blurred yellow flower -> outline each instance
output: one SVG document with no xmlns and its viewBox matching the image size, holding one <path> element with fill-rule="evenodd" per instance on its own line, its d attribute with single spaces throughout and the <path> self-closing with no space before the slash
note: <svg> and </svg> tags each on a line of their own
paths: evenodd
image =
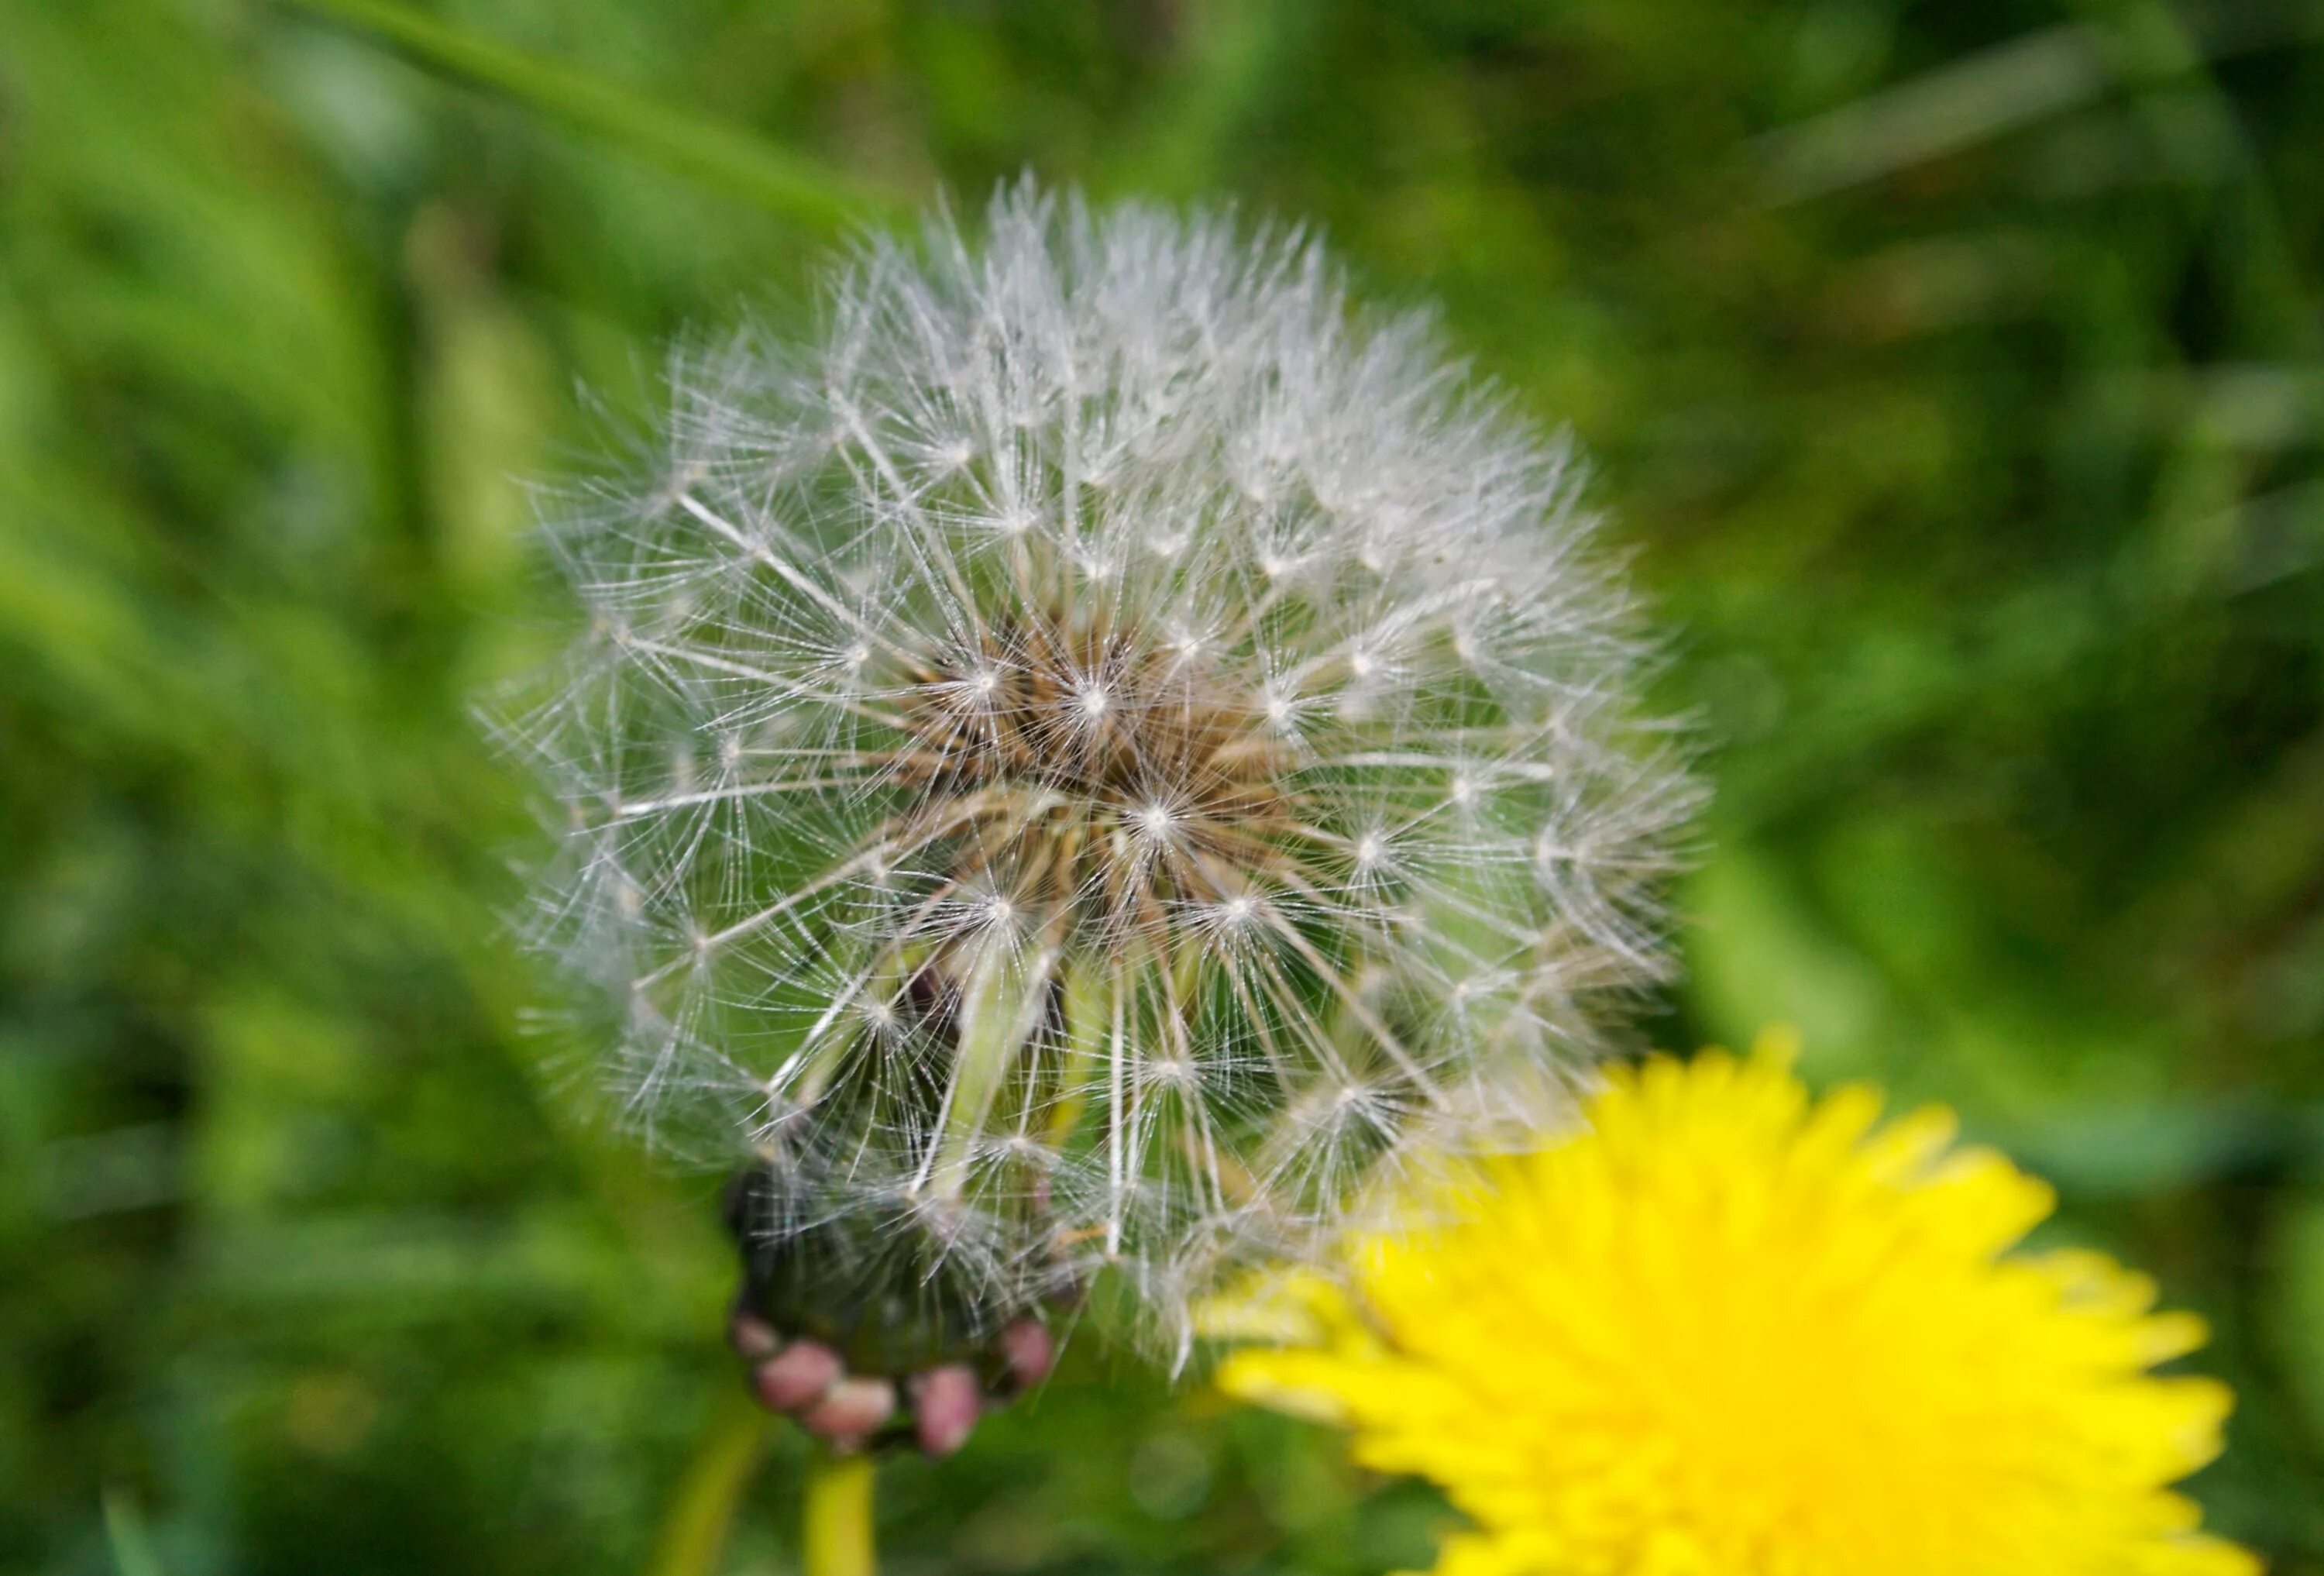
<svg viewBox="0 0 2324 1576">
<path fill-rule="evenodd" d="M 1435 1479 L 1478 1525 L 1446 1545 L 1438 1576 L 2242 1576 L 2259 1566 L 2243 1549 L 2199 1532 L 2199 1509 L 2167 1486 L 2215 1457 L 2231 1396 L 2220 1383 L 2147 1372 L 2205 1339 L 2193 1315 L 2153 1312 L 2154 1286 L 2096 1252 L 2010 1252 L 2054 1204 L 2051 1190 L 1992 1151 L 1954 1147 L 1952 1117 L 1934 1108 L 1880 1126 L 1878 1096 L 1853 1087 L 1815 1102 L 1791 1073 L 1788 1046 L 1766 1042 L 1748 1061 L 1717 1053 L 1622 1073 L 1591 1103 L 1582 1136 L 1494 1166 L 1484 1185 L 1422 1230 L 1368 1240 L 1357 1249 L 1352 1295 L 1308 1276 L 1211 1311 L 1214 1334 L 1281 1343 L 1231 1354 L 1220 1380 L 1236 1396 L 1353 1429 L 1363 1463 Z"/>
</svg>

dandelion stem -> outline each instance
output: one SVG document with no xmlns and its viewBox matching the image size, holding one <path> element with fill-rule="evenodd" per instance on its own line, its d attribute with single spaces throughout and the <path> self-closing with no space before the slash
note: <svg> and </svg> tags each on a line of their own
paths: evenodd
<svg viewBox="0 0 2324 1576">
<path fill-rule="evenodd" d="M 872 1516 L 875 1465 L 869 1453 L 843 1454 L 820 1446 L 810 1458 L 805 1487 L 802 1556 L 804 1576 L 875 1576 Z"/>
</svg>

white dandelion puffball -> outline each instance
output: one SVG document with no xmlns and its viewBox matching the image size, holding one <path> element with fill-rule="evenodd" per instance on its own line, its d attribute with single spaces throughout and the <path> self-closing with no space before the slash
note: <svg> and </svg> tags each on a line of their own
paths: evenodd
<svg viewBox="0 0 2324 1576">
<path fill-rule="evenodd" d="M 516 727 L 563 802 L 562 853 L 538 889 L 539 935 L 591 984 L 607 1078 L 632 1119 L 670 1151 L 750 1171 L 749 1221 L 773 1314 L 902 1372 L 1102 1276 L 1177 1335 L 1187 1303 L 1242 1263 L 1319 1256 L 1367 1182 L 1421 1152 L 1480 1143 L 1591 1062 L 1604 1010 L 1665 972 L 1653 897 L 1693 791 L 1637 696 L 1645 655 L 1624 578 L 1598 552 L 1568 451 L 1541 440 L 1443 355 L 1425 320 L 1355 315 L 1316 244 L 1135 206 L 1098 213 L 1026 189 L 998 198 L 977 241 L 939 218 L 917 244 L 872 242 L 829 289 L 826 327 L 797 346 L 749 336 L 674 361 L 668 416 L 638 472 L 553 498 L 549 533 L 588 619 L 547 696 Z"/>
</svg>

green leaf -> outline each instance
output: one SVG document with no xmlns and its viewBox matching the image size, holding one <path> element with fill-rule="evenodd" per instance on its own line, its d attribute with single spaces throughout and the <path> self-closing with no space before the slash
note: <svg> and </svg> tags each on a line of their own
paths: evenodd
<svg viewBox="0 0 2324 1576">
<path fill-rule="evenodd" d="M 354 27 L 390 45 L 426 69 L 506 97 L 695 179 L 732 191 L 788 217 L 823 229 L 892 217 L 901 205 L 899 196 L 872 189 L 737 127 L 687 114 L 629 88 L 384 0 L 281 0 L 282 4 Z"/>
<path fill-rule="evenodd" d="M 116 1486 L 108 1488 L 104 1496 L 104 1516 L 106 1536 L 118 1576 L 161 1576 L 161 1568 L 153 1552 L 142 1514 L 127 1491 Z"/>
</svg>

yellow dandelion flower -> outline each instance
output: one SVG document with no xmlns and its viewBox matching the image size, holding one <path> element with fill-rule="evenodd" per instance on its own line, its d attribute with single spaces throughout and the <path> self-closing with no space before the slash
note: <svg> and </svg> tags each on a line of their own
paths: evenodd
<svg viewBox="0 0 2324 1576">
<path fill-rule="evenodd" d="M 2251 1576 L 2254 1557 L 2199 1530 L 2199 1509 L 2168 1486 L 2216 1456 L 2231 1396 L 2220 1383 L 2148 1372 L 2205 1339 L 2193 1315 L 2153 1311 L 2154 1285 L 2097 1253 L 2012 1251 L 2054 1204 L 2051 1189 L 1992 1151 L 1955 1147 L 1951 1115 L 1934 1108 L 1880 1126 L 1878 1096 L 1853 1087 L 1815 1102 L 1790 1071 L 1788 1048 L 1766 1043 L 1751 1059 L 1657 1060 L 1618 1076 L 1592 1102 L 1581 1137 L 1495 1166 L 1485 1188 L 1425 1230 L 1367 1241 L 1356 1251 L 1353 1299 L 1319 1279 L 1300 1276 L 1213 1314 L 1214 1334 L 1281 1344 L 1231 1355 L 1220 1382 L 1239 1397 L 1351 1428 L 1364 1464 L 1434 1479 L 1478 1526 L 1447 1544 L 1437 1576 Z"/>
</svg>

